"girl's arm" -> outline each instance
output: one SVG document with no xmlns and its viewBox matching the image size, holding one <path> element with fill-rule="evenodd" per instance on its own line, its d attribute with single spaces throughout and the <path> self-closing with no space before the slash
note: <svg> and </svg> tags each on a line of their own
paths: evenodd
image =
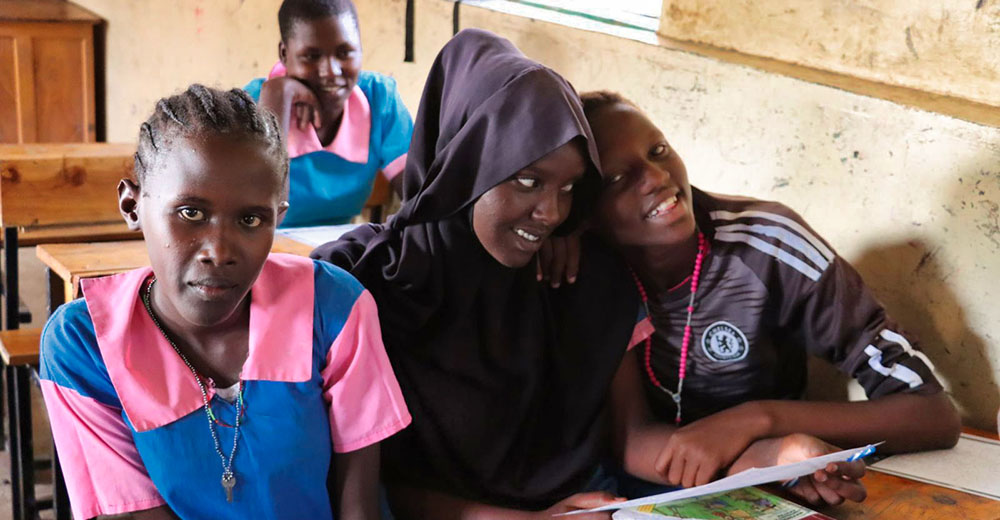
<svg viewBox="0 0 1000 520">
<path fill-rule="evenodd" d="M 957 443 L 961 428 L 960 418 L 954 406 L 943 391 L 930 394 L 893 394 L 866 401 L 849 402 L 761 401 L 748 403 L 735 408 L 747 408 L 751 414 L 760 417 L 755 423 L 766 425 L 757 438 L 780 436 L 796 433 L 805 433 L 842 446 L 855 446 L 885 440 L 885 445 L 879 451 L 890 453 L 951 448 Z"/>
<path fill-rule="evenodd" d="M 339 506 L 338 518 L 344 520 L 376 520 L 380 519 L 379 510 L 378 495 L 380 455 L 379 445 L 375 444 L 351 452 L 334 455 L 335 479 L 334 500 Z"/>
<path fill-rule="evenodd" d="M 882 453 L 947 448 L 956 444 L 960 426 L 957 413 L 943 391 L 928 395 L 908 394 L 894 394 L 868 401 L 845 402 L 753 401 L 722 411 L 679 428 L 664 444 L 655 465 L 658 472 L 670 482 L 687 486 L 704 484 L 712 480 L 719 470 L 729 466 L 755 441 L 795 434 L 804 434 L 816 437 L 835 445 L 850 447 L 885 441 Z"/>
<path fill-rule="evenodd" d="M 387 488 L 394 515 L 398 520 L 420 520 L 428 518 L 439 520 L 551 520 L 552 515 L 583 509 L 599 507 L 623 500 L 605 492 L 592 492 L 575 494 L 543 511 L 526 511 L 503 508 L 473 501 L 434 491 L 397 484 L 389 484 Z M 577 515 L 577 520 L 610 520 L 612 516 L 608 513 Z"/>
<path fill-rule="evenodd" d="M 281 129 L 286 135 L 292 124 L 296 124 L 300 130 L 305 130 L 310 124 L 318 129 L 322 124 L 322 108 L 314 93 L 303 83 L 295 78 L 287 77 L 278 77 L 265 81 L 261 88 L 259 105 L 268 109 L 277 117 Z"/>
<path fill-rule="evenodd" d="M 666 442 L 677 429 L 673 426 L 659 421 L 652 415 L 641 381 L 641 375 L 633 353 L 626 354 L 613 380 L 610 394 L 612 445 L 615 456 L 627 473 L 649 481 L 666 483 L 662 472 L 658 471 L 655 463 Z"/>
<path fill-rule="evenodd" d="M 786 435 L 759 433 L 767 425 L 765 417 L 757 417 L 741 409 L 723 418 L 723 412 L 681 428 L 657 422 L 649 410 L 636 361 L 627 355 L 616 375 L 611 389 L 613 447 L 627 473 L 652 482 L 682 484 L 686 487 L 705 484 L 727 472 L 731 474 L 756 466 L 761 467 L 792 462 L 838 450 L 814 437 L 802 434 Z M 815 504 L 822 502 L 836 504 L 846 500 L 859 501 L 865 499 L 865 490 L 857 480 L 864 474 L 864 462 L 837 465 L 817 472 L 791 491 Z"/>
</svg>

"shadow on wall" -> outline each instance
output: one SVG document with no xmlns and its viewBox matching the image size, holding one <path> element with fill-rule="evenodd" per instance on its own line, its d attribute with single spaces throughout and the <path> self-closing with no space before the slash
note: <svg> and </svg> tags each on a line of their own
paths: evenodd
<svg viewBox="0 0 1000 520">
<path fill-rule="evenodd" d="M 988 430 L 994 429 L 994 425 L 987 423 L 1000 405 L 1000 390 L 988 357 L 988 345 L 968 324 L 960 304 L 947 281 L 949 275 L 935 258 L 938 248 L 925 243 L 918 238 L 867 250 L 853 263 L 891 315 L 904 330 L 917 339 L 917 344 L 936 366 L 936 372 L 960 409 L 966 425 Z"/>
<path fill-rule="evenodd" d="M 935 365 L 936 373 L 961 411 L 964 425 L 992 431 L 997 425 L 981 422 L 995 416 L 1000 403 L 1000 388 L 988 358 L 988 344 L 970 328 L 963 316 L 964 312 L 947 282 L 948 276 L 935 259 L 937 249 L 917 239 L 866 250 L 852 262 L 892 317 L 907 334 L 917 340 L 917 347 L 925 353 Z M 809 397 L 814 399 L 843 401 L 848 399 L 849 378 L 824 361 L 812 358 L 809 365 Z"/>
</svg>

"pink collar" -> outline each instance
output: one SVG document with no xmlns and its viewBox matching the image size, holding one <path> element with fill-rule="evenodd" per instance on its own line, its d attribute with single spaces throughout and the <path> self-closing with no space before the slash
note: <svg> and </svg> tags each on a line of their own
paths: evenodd
<svg viewBox="0 0 1000 520">
<path fill-rule="evenodd" d="M 176 420 L 203 406 L 202 397 L 197 383 L 190 371 L 153 323 L 138 295 L 142 284 L 153 272 L 146 267 L 113 276 L 82 280 L 83 291 L 96 332 L 99 349 L 124 410 L 137 431 L 142 432 L 160 427 Z M 314 268 L 311 259 L 292 255 L 270 254 L 251 290 L 249 354 L 241 372 L 241 379 L 289 382 L 306 382 L 312 375 Z M 209 387 L 209 400 L 215 391 Z"/>
<path fill-rule="evenodd" d="M 311 125 L 305 131 L 299 130 L 296 121 L 292 121 L 288 133 L 287 149 L 291 158 L 323 150 L 337 155 L 350 162 L 364 164 L 368 162 L 371 125 L 371 111 L 369 103 L 363 91 L 356 84 L 345 103 L 342 121 L 336 135 L 331 143 L 325 149 L 319 140 L 315 130 Z M 273 67 L 268 75 L 268 79 L 285 76 L 287 70 L 279 60 Z"/>
</svg>

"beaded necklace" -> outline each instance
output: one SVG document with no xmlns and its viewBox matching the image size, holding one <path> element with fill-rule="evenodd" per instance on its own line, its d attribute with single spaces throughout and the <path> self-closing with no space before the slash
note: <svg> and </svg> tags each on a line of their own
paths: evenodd
<svg viewBox="0 0 1000 520">
<path fill-rule="evenodd" d="M 675 424 L 681 424 L 681 399 L 684 381 L 686 374 L 686 366 L 691 335 L 691 325 L 695 302 L 695 297 L 697 290 L 702 264 L 707 248 L 707 243 L 703 233 L 698 231 L 698 249 L 691 278 L 691 291 L 682 343 L 680 362 L 678 372 L 678 381 L 676 391 L 671 391 L 661 384 L 654 372 L 651 363 L 652 341 L 652 334 L 645 339 L 644 365 L 646 373 L 651 383 L 669 396 L 676 405 Z M 632 274 L 648 317 L 652 319 L 649 309 L 647 293 L 637 274 L 633 269 Z"/>
<path fill-rule="evenodd" d="M 200 375 L 187 358 L 170 338 L 155 315 L 151 306 L 151 290 L 157 279 L 152 278 L 145 287 L 142 296 L 143 303 L 150 317 L 157 328 L 195 377 L 202 395 L 203 403 L 215 449 L 220 457 L 223 468 L 221 483 L 226 495 L 227 502 L 233 502 L 233 489 L 236 483 L 235 475 L 232 469 L 233 462 L 237 447 L 242 413 L 244 409 L 243 396 L 243 383 L 242 378 L 238 384 L 236 406 L 236 416 L 234 428 L 234 437 L 233 446 L 228 458 L 224 455 L 215 425 L 218 421 L 213 412 L 207 396 L 207 390 Z"/>
</svg>

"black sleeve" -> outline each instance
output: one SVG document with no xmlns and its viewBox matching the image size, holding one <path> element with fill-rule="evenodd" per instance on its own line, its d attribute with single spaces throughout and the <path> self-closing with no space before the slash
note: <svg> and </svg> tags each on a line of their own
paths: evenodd
<svg viewBox="0 0 1000 520">
<path fill-rule="evenodd" d="M 835 254 L 817 280 L 813 281 L 789 270 L 779 274 L 782 279 L 781 307 L 778 320 L 784 336 L 797 344 L 804 346 L 809 353 L 827 360 L 860 383 L 870 399 L 899 392 L 926 394 L 935 393 L 943 388 L 931 370 L 933 365 L 888 315 L 851 265 Z"/>
</svg>

